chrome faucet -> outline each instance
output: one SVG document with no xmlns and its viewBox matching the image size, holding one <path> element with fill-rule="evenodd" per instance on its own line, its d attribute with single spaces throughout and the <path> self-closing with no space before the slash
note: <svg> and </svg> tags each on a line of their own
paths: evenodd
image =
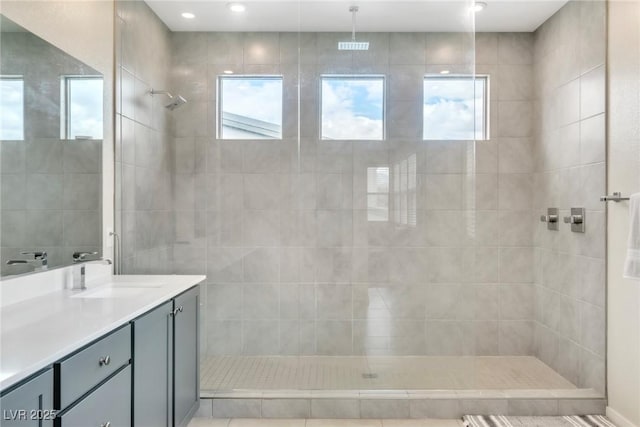
<svg viewBox="0 0 640 427">
<path fill-rule="evenodd" d="M 7 265 L 26 264 L 35 264 L 34 271 L 47 270 L 48 266 L 48 260 L 46 251 L 25 251 L 20 253 L 23 255 L 33 255 L 33 260 L 27 259 L 15 259 L 7 261 Z"/>
<path fill-rule="evenodd" d="M 92 255 L 97 255 L 97 252 L 73 252 L 73 259 L 74 263 L 73 272 L 73 283 L 72 290 L 86 290 L 86 273 L 85 268 L 86 264 L 100 264 L 111 265 L 112 263 L 111 259 L 104 258 L 92 260 L 87 260 L 86 257 Z"/>
</svg>

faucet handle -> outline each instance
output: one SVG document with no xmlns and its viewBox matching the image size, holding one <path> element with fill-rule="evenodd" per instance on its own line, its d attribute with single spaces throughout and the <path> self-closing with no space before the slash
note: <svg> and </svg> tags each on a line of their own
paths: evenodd
<svg viewBox="0 0 640 427">
<path fill-rule="evenodd" d="M 80 262 L 85 261 L 87 256 L 93 255 L 97 255 L 99 253 L 97 252 L 74 252 L 73 254 L 73 258 L 74 262 Z"/>
<path fill-rule="evenodd" d="M 47 252 L 45 251 L 25 251 L 21 252 L 21 255 L 33 255 L 35 260 L 39 259 L 46 260 L 47 258 Z"/>
</svg>

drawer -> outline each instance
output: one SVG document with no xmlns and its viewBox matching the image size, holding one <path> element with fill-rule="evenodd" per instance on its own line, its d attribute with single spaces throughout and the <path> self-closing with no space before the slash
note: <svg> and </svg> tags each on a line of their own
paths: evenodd
<svg viewBox="0 0 640 427">
<path fill-rule="evenodd" d="M 124 365 L 128 364 L 131 357 L 131 326 L 127 325 L 94 343 L 56 365 L 57 372 L 60 383 L 59 407 L 56 409 L 64 409 L 115 372 Z"/>
<path fill-rule="evenodd" d="M 60 416 L 60 427 L 102 427 L 106 426 L 113 427 L 131 427 L 131 367 L 127 366 L 112 378 Z"/>
</svg>

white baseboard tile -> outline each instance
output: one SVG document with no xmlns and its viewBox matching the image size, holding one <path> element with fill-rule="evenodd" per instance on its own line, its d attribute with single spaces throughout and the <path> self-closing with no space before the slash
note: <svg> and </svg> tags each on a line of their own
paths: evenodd
<svg viewBox="0 0 640 427">
<path fill-rule="evenodd" d="M 606 416 L 618 427 L 640 427 L 634 424 L 629 420 L 618 412 L 609 406 L 606 406 Z"/>
</svg>

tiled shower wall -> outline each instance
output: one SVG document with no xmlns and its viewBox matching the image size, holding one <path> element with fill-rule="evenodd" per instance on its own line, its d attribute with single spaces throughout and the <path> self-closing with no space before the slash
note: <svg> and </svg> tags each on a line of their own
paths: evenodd
<svg viewBox="0 0 640 427">
<path fill-rule="evenodd" d="M 168 98 L 162 95 L 150 96 L 150 89 L 169 90 L 170 32 L 143 1 L 118 1 L 116 23 L 116 180 L 116 211 L 118 227 L 122 241 L 122 272 L 126 274 L 160 274 L 172 272 L 172 247 L 174 236 L 173 193 L 173 161 L 171 115 L 163 106 L 168 103 Z"/>
<path fill-rule="evenodd" d="M 586 207 L 586 234 L 572 233 L 568 225 L 561 222 L 559 231 L 549 231 L 542 222 L 535 226 L 536 266 L 536 338 L 535 353 L 539 358 L 578 386 L 605 391 L 605 204 L 598 200 L 606 192 L 605 145 L 605 94 L 606 6 L 604 1 L 571 1 L 535 32 L 536 153 L 535 176 L 535 210 L 538 215 L 545 213 L 547 207 L 558 207 L 562 216 L 568 215 L 571 207 Z"/>
<path fill-rule="evenodd" d="M 188 104 L 172 113 L 175 120 L 175 219 L 174 272 L 208 275 L 203 348 L 208 354 L 309 355 L 463 355 L 534 354 L 533 150 L 533 35 L 529 33 L 477 34 L 477 72 L 491 75 L 491 139 L 487 141 L 422 141 L 422 79 L 424 74 L 448 69 L 455 73 L 473 73 L 473 35 L 456 33 L 383 33 L 361 34 L 372 43 L 369 52 L 343 53 L 335 48 L 348 34 L 320 33 L 172 33 L 172 89 L 189 99 Z M 378 142 L 323 141 L 318 136 L 319 76 L 326 73 L 371 73 L 387 75 L 387 140 Z M 284 75 L 284 140 L 237 141 L 216 139 L 217 76 L 230 69 L 236 73 Z M 395 222 L 392 210 L 389 222 L 367 222 L 366 177 L 368 167 L 389 167 L 392 172 L 396 165 L 407 173 L 408 191 L 390 194 L 390 206 L 414 202 L 415 226 Z M 399 178 L 392 173 L 391 188 Z"/>
<path fill-rule="evenodd" d="M 1 174 L 2 243 L 0 269 L 2 276 L 33 272 L 33 265 L 6 265 L 8 259 L 24 259 L 23 251 L 46 251 L 50 267 L 70 264 L 75 251 L 101 251 L 102 205 L 101 191 L 102 163 L 102 140 L 61 140 L 61 88 L 61 76 L 100 75 L 97 71 L 40 38 L 28 32 L 3 32 L 1 38 L 2 60 L 0 66 L 0 75 L 24 77 L 24 140 L 0 140 Z"/>
</svg>

